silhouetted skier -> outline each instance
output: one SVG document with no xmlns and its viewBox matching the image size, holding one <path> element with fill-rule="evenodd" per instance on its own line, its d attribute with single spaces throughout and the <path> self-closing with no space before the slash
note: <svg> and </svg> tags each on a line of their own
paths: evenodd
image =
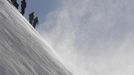
<svg viewBox="0 0 134 75">
<path fill-rule="evenodd" d="M 33 24 L 34 16 L 34 12 L 33 12 L 29 14 L 29 20 L 30 24 L 34 25 Z"/>
<path fill-rule="evenodd" d="M 26 1 L 26 0 L 22 0 L 21 3 L 21 14 L 24 15 L 25 14 L 26 4 L 27 6 Z"/>
<path fill-rule="evenodd" d="M 12 4 L 18 9 L 19 5 L 17 2 L 17 0 L 11 0 Z"/>
<path fill-rule="evenodd" d="M 38 17 L 35 17 L 34 21 L 33 22 L 33 27 L 35 28 L 39 23 Z"/>
</svg>

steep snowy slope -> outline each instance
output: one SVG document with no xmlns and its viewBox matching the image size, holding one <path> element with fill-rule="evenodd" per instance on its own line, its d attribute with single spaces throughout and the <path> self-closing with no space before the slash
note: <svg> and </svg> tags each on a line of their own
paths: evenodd
<svg viewBox="0 0 134 75">
<path fill-rule="evenodd" d="M 52 51 L 45 43 L 44 41 L 40 36 L 32 27 L 24 17 L 12 6 L 5 0 L 0 0 L 0 75 L 71 75 L 71 74 L 60 62 L 56 60 L 56 56 Z"/>
</svg>

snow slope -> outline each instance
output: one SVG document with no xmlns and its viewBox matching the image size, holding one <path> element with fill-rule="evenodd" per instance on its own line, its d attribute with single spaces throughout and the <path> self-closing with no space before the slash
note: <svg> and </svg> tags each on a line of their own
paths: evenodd
<svg viewBox="0 0 134 75">
<path fill-rule="evenodd" d="M 55 53 L 51 50 L 42 38 L 32 27 L 24 17 L 12 6 L 5 0 L 0 0 L 0 75 L 71 75 L 71 73 L 56 59 L 57 57 Z"/>
</svg>

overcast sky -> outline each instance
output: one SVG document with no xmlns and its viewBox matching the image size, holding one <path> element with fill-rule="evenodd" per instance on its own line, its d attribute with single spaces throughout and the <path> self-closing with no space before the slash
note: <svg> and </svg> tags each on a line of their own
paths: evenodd
<svg viewBox="0 0 134 75">
<path fill-rule="evenodd" d="M 39 11 L 38 15 L 39 15 L 41 22 L 40 26 L 36 28 L 43 36 L 48 43 L 50 44 L 61 57 L 64 60 L 62 60 L 66 65 L 74 74 L 75 75 L 125 75 L 133 75 L 134 71 L 132 71 L 134 68 L 134 45 L 133 47 L 134 41 L 134 0 L 28 0 L 29 6 L 27 10 L 31 12 L 32 11 L 34 10 Z"/>
<path fill-rule="evenodd" d="M 29 13 L 30 13 L 34 11 L 35 12 L 37 16 L 39 16 L 40 21 L 41 23 L 45 21 L 46 15 L 51 11 L 55 9 L 58 5 L 57 1 L 55 0 L 26 0 L 27 2 L 26 15 L 24 16 L 28 17 Z M 18 0 L 18 3 L 22 3 L 20 1 L 22 0 Z"/>
</svg>

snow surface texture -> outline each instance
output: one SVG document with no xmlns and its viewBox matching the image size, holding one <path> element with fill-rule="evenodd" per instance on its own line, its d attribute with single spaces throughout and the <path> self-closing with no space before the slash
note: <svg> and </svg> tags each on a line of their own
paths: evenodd
<svg viewBox="0 0 134 75">
<path fill-rule="evenodd" d="M 0 0 L 0 75 L 71 75 L 71 73 L 57 60 L 58 58 L 54 52 L 46 45 L 44 40 L 40 36 L 32 27 L 24 17 L 12 6 L 5 0 Z"/>
</svg>

